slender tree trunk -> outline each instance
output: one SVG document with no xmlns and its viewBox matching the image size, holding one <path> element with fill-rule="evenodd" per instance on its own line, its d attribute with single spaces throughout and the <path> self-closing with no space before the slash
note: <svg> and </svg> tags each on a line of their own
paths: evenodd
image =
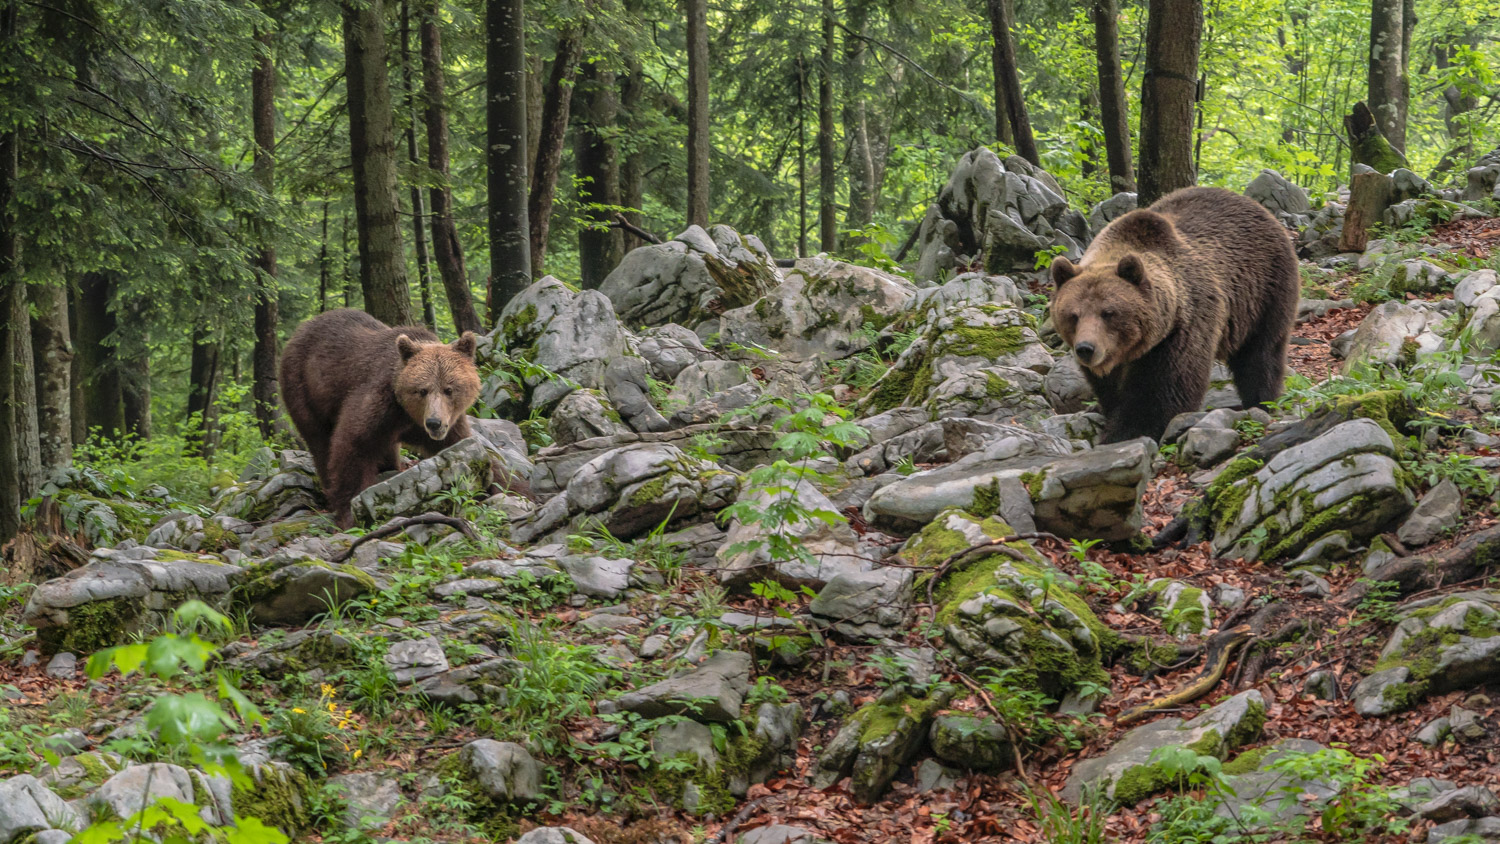
<svg viewBox="0 0 1500 844">
<path fill-rule="evenodd" d="M 1098 89 L 1092 87 L 1079 97 L 1080 119 L 1084 125 L 1093 125 L 1100 110 L 1099 94 Z M 1086 180 L 1091 179 L 1100 168 L 1099 146 L 1094 139 L 1090 138 L 1082 150 L 1083 156 L 1080 165 L 1081 176 Z"/>
<path fill-rule="evenodd" d="M 494 326 L 505 304 L 531 284 L 530 229 L 528 219 L 527 120 L 525 30 L 522 0 L 486 0 L 486 104 L 488 226 L 490 268 L 487 323 Z"/>
<path fill-rule="evenodd" d="M 19 168 L 19 137 L 14 130 L 0 134 L 0 544 L 8 541 L 21 530 L 20 509 L 41 483 L 41 462 L 35 410 L 36 394 L 25 281 L 18 267 L 19 251 L 13 207 Z M 16 5 L 0 6 L 0 41 L 8 50 L 16 34 Z"/>
<path fill-rule="evenodd" d="M 527 150 L 526 161 L 528 174 L 536 171 L 536 159 L 543 122 L 542 116 L 545 99 L 545 80 L 547 73 L 547 65 L 542 56 L 534 55 L 526 59 L 526 89 L 527 135 Z"/>
<path fill-rule="evenodd" d="M 873 220 L 875 211 L 876 171 L 871 145 L 864 73 L 866 44 L 862 37 L 847 36 L 845 42 L 845 83 L 844 130 L 848 143 L 849 197 L 844 228 L 848 230 L 864 228 Z M 870 10 L 869 0 L 854 0 L 847 6 L 848 29 L 859 36 L 866 35 Z"/>
<path fill-rule="evenodd" d="M 254 318 L 253 375 L 252 398 L 256 420 L 262 437 L 269 439 L 275 433 L 278 407 L 279 295 L 276 280 L 278 270 L 275 244 L 267 231 L 260 236 L 261 243 L 255 262 L 258 272 Z M 255 145 L 254 168 L 256 178 L 269 197 L 274 194 L 274 150 L 276 138 L 275 90 L 276 86 L 275 68 L 271 52 L 271 35 L 267 32 L 257 36 L 261 52 L 252 74 L 252 114 Z"/>
<path fill-rule="evenodd" d="M 1033 164 L 1040 166 L 1040 160 L 1029 119 L 1020 80 L 1012 34 L 1014 18 L 1010 0 L 986 0 L 992 33 L 992 59 L 997 86 L 996 102 L 1004 102 L 1017 153 Z"/>
<path fill-rule="evenodd" d="M 77 284 L 68 284 L 66 290 L 68 301 L 68 311 L 67 315 L 69 335 L 73 340 L 73 353 L 70 368 L 70 417 L 72 432 L 72 443 L 77 444 L 84 443 L 88 437 L 88 421 L 86 417 L 86 396 L 84 388 L 86 373 L 82 368 L 78 340 L 81 336 L 79 325 L 80 304 Z"/>
<path fill-rule="evenodd" d="M 685 0 L 688 71 L 688 199 L 687 220 L 690 225 L 708 226 L 711 214 L 710 154 L 712 148 L 710 118 L 709 89 L 707 0 Z"/>
<path fill-rule="evenodd" d="M 355 306 L 355 268 L 350 245 L 349 216 L 346 208 L 342 216 L 342 229 L 341 238 L 343 258 L 342 277 L 342 293 L 343 307 L 347 308 Z"/>
<path fill-rule="evenodd" d="M 425 0 L 422 8 L 420 32 L 424 91 L 426 101 L 425 116 L 428 166 L 436 183 L 429 188 L 434 253 L 456 332 L 481 331 L 481 323 L 475 311 L 461 244 L 454 219 L 449 157 L 449 131 L 438 0 Z"/>
<path fill-rule="evenodd" d="M 620 183 L 621 203 L 627 210 L 623 213 L 626 221 L 639 228 L 644 228 L 643 209 L 644 200 L 643 185 L 646 159 L 638 144 L 630 144 L 623 156 L 620 167 Z M 642 103 L 645 82 L 641 62 L 633 56 L 627 59 L 627 70 L 620 84 L 620 107 L 627 133 L 632 134 L 642 123 L 639 113 Z M 646 243 L 628 231 L 623 233 L 623 251 L 627 252 Z M 635 5 L 627 3 L 627 13 Z"/>
<path fill-rule="evenodd" d="M 329 201 L 325 198 L 322 204 L 322 217 L 319 258 L 318 262 L 319 270 L 319 314 L 326 312 L 328 305 L 328 287 L 331 271 L 331 261 L 328 248 L 328 229 Z"/>
<path fill-rule="evenodd" d="M 201 424 L 201 439 L 195 443 L 190 443 L 190 451 L 204 457 L 212 456 L 215 440 L 214 395 L 218 380 L 220 351 L 218 341 L 212 328 L 202 324 L 193 328 L 187 407 L 187 413 L 190 418 L 196 414 Z"/>
<path fill-rule="evenodd" d="M 1124 77 L 1121 65 L 1116 21 L 1118 16 L 1116 0 L 1091 0 L 1090 15 L 1094 25 L 1101 121 L 1112 190 L 1117 193 L 1135 191 L 1136 183 L 1131 158 L 1131 145 L 1128 125 L 1129 111 L 1125 98 Z"/>
<path fill-rule="evenodd" d="M 116 347 L 121 371 L 121 390 L 123 415 L 126 432 L 140 439 L 150 439 L 153 433 L 151 372 L 149 349 L 144 320 L 138 309 L 130 309 L 127 313 L 126 324 L 129 328 Z"/>
<path fill-rule="evenodd" d="M 801 54 L 797 58 L 798 86 L 797 114 L 798 186 L 798 215 L 797 258 L 806 257 L 808 253 L 808 218 L 805 125 L 807 90 L 807 79 L 806 64 Z"/>
<path fill-rule="evenodd" d="M 387 69 L 383 0 L 348 0 L 342 5 L 351 152 L 360 262 L 360 282 L 367 312 L 389 325 L 410 324 L 412 317 L 398 205 L 393 109 Z"/>
<path fill-rule="evenodd" d="M 820 194 L 819 224 L 820 228 L 820 250 L 827 253 L 837 252 L 838 245 L 836 193 L 837 187 L 836 158 L 833 101 L 833 67 L 834 63 L 836 23 L 833 0 L 822 0 L 822 52 L 820 59 L 818 115 L 819 121 L 818 131 Z"/>
<path fill-rule="evenodd" d="M 574 86 L 573 81 L 578 62 L 582 54 L 582 33 L 572 29 L 559 33 L 556 52 L 547 83 L 542 119 L 542 127 L 536 157 L 536 168 L 532 176 L 528 208 L 530 227 L 530 248 L 533 276 L 543 274 L 553 205 L 570 115 Z"/>
<path fill-rule="evenodd" d="M 84 395 L 84 421 L 89 430 L 97 428 L 104 437 L 118 437 L 125 432 L 119 362 L 113 348 L 106 343 L 116 329 L 116 319 L 112 307 L 114 281 L 107 273 L 89 272 L 80 277 L 78 289 L 78 329 L 75 342 L 76 363 L 75 380 Z"/>
<path fill-rule="evenodd" d="M 1203 25 L 1202 0 L 1149 0 L 1145 68 L 1143 82 L 1140 139 L 1139 205 L 1144 208 L 1172 191 L 1195 184 L 1193 148 L 1194 118 L 1198 86 L 1199 47 Z"/>
<path fill-rule="evenodd" d="M 1368 61 L 1368 105 L 1374 115 L 1381 134 L 1399 151 L 1404 153 L 1406 148 L 1406 129 L 1409 93 L 1407 70 L 1410 33 L 1406 23 L 1415 24 L 1415 0 L 1372 0 L 1370 42 Z"/>
<path fill-rule="evenodd" d="M 31 335 L 35 368 L 40 455 L 44 474 L 68 465 L 72 458 L 72 439 L 71 407 L 72 393 L 71 372 L 74 355 L 69 326 L 68 290 L 61 284 L 42 284 L 30 286 L 31 306 L 35 314 L 31 322 Z"/>
<path fill-rule="evenodd" d="M 581 229 L 579 233 L 580 277 L 583 287 L 595 290 L 623 256 L 623 241 L 621 230 L 607 227 L 614 211 L 589 209 L 590 205 L 620 206 L 618 158 L 613 134 L 618 120 L 615 75 L 594 61 L 584 65 L 580 87 L 579 123 L 575 138 L 575 162 L 581 185 L 579 198 L 584 207 L 583 216 L 599 227 Z"/>
<path fill-rule="evenodd" d="M 431 287 L 430 266 L 426 228 L 426 211 L 419 179 L 413 179 L 409 189 L 420 301 L 422 306 L 423 324 L 436 331 L 436 316 Z M 406 98 L 405 108 L 408 118 L 408 125 L 405 135 L 408 161 L 413 172 L 420 168 L 416 130 L 417 122 L 416 90 L 413 79 L 410 43 L 410 10 L 408 0 L 400 0 L 401 71 Z"/>
</svg>

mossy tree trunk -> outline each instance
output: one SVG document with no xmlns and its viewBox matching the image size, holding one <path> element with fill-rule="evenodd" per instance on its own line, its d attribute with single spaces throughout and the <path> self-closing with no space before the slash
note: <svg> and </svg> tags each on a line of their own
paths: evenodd
<svg viewBox="0 0 1500 844">
<path fill-rule="evenodd" d="M 583 48 L 582 33 L 574 28 L 559 33 L 555 55 L 545 91 L 541 130 L 536 155 L 536 166 L 532 176 L 528 206 L 528 216 L 530 224 L 530 252 L 533 276 L 543 274 L 556 186 L 561 165 L 574 88 L 573 80 Z"/>
<path fill-rule="evenodd" d="M 997 90 L 997 125 L 1003 120 L 1007 121 L 1017 153 L 1034 165 L 1041 165 L 1021 86 L 1012 31 L 1014 27 L 1014 14 L 1010 0 L 986 0 L 992 38 L 992 61 Z M 1003 116 L 998 107 L 1002 102 L 1005 108 Z"/>
<path fill-rule="evenodd" d="M 252 396 L 255 417 L 262 436 L 268 438 L 275 434 L 278 412 L 279 292 L 277 286 L 277 251 L 268 230 L 261 234 L 259 249 L 255 257 L 257 284 L 254 315 L 253 379 Z M 252 117 L 254 146 L 254 176 L 269 196 L 274 192 L 274 149 L 276 141 L 275 87 L 276 81 L 270 32 L 257 34 L 257 48 L 261 51 L 252 72 Z"/>
<path fill-rule="evenodd" d="M 687 223 L 707 227 L 710 221 L 711 209 L 710 155 L 711 149 L 709 45 L 706 0 L 685 0 L 688 72 L 687 159 Z"/>
<path fill-rule="evenodd" d="M 456 331 L 481 331 L 481 323 L 475 310 L 462 248 L 454 218 L 450 168 L 448 111 L 438 6 L 438 0 L 426 0 L 421 9 L 420 32 L 428 166 L 435 181 L 429 189 L 433 251 Z"/>
</svg>

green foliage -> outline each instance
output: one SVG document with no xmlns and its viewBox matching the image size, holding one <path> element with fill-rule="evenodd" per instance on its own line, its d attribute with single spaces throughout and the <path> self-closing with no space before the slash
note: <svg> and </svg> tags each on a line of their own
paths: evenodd
<svg viewBox="0 0 1500 844">
<path fill-rule="evenodd" d="M 1100 789 L 1085 789 L 1084 799 L 1077 808 L 1065 804 L 1045 787 L 1022 787 L 1033 819 L 1044 839 L 1051 844 L 1103 844 L 1107 840 L 1105 824 L 1114 807 Z"/>
<path fill-rule="evenodd" d="M 785 413 L 774 425 L 781 433 L 773 447 L 787 457 L 753 469 L 746 477 L 746 489 L 735 503 L 724 511 L 725 517 L 762 527 L 762 537 L 737 543 L 726 550 L 728 554 L 765 553 L 772 562 L 799 560 L 810 564 L 815 562 L 810 552 L 794 531 L 799 526 L 816 522 L 838 525 L 847 521 L 838 512 L 805 506 L 797 489 L 804 485 L 815 485 L 823 477 L 810 463 L 826 456 L 825 444 L 835 448 L 852 448 L 868 438 L 866 430 L 847 420 L 849 412 L 826 394 L 799 394 L 800 408 L 780 397 L 768 397 L 757 405 Z"/>
<path fill-rule="evenodd" d="M 199 692 L 159 694 L 146 713 L 143 725 L 157 736 L 156 741 L 190 760 L 207 774 L 227 775 L 237 786 L 251 782 L 239 763 L 235 747 L 222 738 L 226 732 L 266 722 L 259 710 L 222 672 L 213 672 L 207 679 L 216 692 L 216 701 Z M 203 821 L 196 806 L 161 796 L 127 819 L 99 818 L 73 840 L 92 844 L 140 839 L 145 834 L 171 841 L 206 840 L 228 844 L 287 844 L 287 836 L 252 817 L 237 817 L 231 825 L 219 826 Z M 165 632 L 146 642 L 107 648 L 92 655 L 85 666 L 89 678 L 97 680 L 113 668 L 126 677 L 139 673 L 168 684 L 201 673 L 218 649 L 195 633 Z M 173 613 L 172 624 L 178 631 L 206 627 L 228 633 L 234 628 L 230 620 L 199 601 L 187 601 Z M 230 705 L 227 712 L 220 702 Z"/>
</svg>

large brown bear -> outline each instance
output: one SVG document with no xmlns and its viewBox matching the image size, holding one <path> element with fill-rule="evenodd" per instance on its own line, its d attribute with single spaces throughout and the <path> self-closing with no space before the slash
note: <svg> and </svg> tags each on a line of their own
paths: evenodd
<svg viewBox="0 0 1500 844">
<path fill-rule="evenodd" d="M 389 327 L 360 310 L 342 309 L 325 313 L 301 324 L 285 347 L 280 372 L 281 393 L 288 413 L 310 450 L 336 523 L 342 528 L 352 526 L 351 499 L 373 483 L 380 472 L 398 468 L 400 444 L 405 443 L 428 456 L 471 435 L 466 413 L 479 394 L 480 382 L 475 362 L 476 337 L 469 331 L 451 344 L 442 344 L 431 332 L 420 326 Z"/>
<path fill-rule="evenodd" d="M 1134 210 L 1116 219 L 1096 237 L 1077 265 L 1060 256 L 1050 266 L 1055 289 L 1050 306 L 1055 328 L 1074 353 L 1107 418 L 1099 442 L 1117 442 L 1145 435 L 1158 440 L 1175 414 L 1199 409 L 1210 385 L 1211 365 L 1216 358 L 1227 361 L 1244 408 L 1256 406 L 1280 396 L 1284 379 L 1286 345 L 1295 319 L 1300 283 L 1297 260 L 1287 232 L 1260 204 L 1219 188 L 1188 188 L 1170 194 L 1146 209 Z"/>
</svg>

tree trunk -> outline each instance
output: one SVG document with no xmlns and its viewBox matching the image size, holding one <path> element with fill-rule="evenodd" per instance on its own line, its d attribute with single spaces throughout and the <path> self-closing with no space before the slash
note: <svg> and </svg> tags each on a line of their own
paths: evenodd
<svg viewBox="0 0 1500 844">
<path fill-rule="evenodd" d="M 571 29 L 558 34 L 556 51 L 546 87 L 542 116 L 542 127 L 536 154 L 536 168 L 532 175 L 528 208 L 530 227 L 530 248 L 533 277 L 543 274 L 553 206 L 570 115 L 575 73 L 582 51 L 582 32 Z"/>
<path fill-rule="evenodd" d="M 493 326 L 506 303 L 532 283 L 528 214 L 527 121 L 525 30 L 522 0 L 486 0 L 486 115 L 488 227 L 490 265 L 487 324 Z"/>
<path fill-rule="evenodd" d="M 190 419 L 196 414 L 200 424 L 200 438 L 195 442 L 189 441 L 189 452 L 205 457 L 212 456 L 215 440 L 214 397 L 219 371 L 219 345 L 212 328 L 201 324 L 194 327 L 192 339 L 187 406 L 187 413 Z"/>
<path fill-rule="evenodd" d="M 393 109 L 387 69 L 383 0 L 344 0 L 343 21 L 351 153 L 360 262 L 360 283 L 367 312 L 389 325 L 410 324 L 412 317 L 398 205 Z"/>
<path fill-rule="evenodd" d="M 19 139 L 15 130 L 0 135 L 0 545 L 20 533 L 20 509 L 41 483 L 41 463 L 36 420 L 36 392 L 25 281 L 17 266 L 19 255 L 14 208 L 19 165 Z M 16 6 L 12 3 L 0 9 L 0 37 L 8 50 L 15 36 Z"/>
<path fill-rule="evenodd" d="M 43 284 L 30 287 L 31 305 L 36 314 L 31 323 L 31 335 L 35 368 L 40 456 L 44 474 L 68 465 L 72 458 L 73 433 L 71 419 L 71 371 L 74 354 L 70 337 L 67 287 L 59 284 Z"/>
<path fill-rule="evenodd" d="M 798 84 L 797 119 L 798 191 L 798 215 L 797 258 L 806 257 L 808 253 L 807 233 L 809 228 L 808 221 L 805 125 L 805 116 L 807 93 L 807 77 L 805 59 L 800 54 L 797 58 Z"/>
<path fill-rule="evenodd" d="M 150 439 L 153 433 L 151 401 L 152 392 L 149 350 L 144 323 L 138 310 L 127 311 L 126 325 L 130 327 L 130 332 L 121 338 L 116 348 L 121 372 L 121 389 L 123 416 L 126 432 L 141 440 Z"/>
<path fill-rule="evenodd" d="M 631 144 L 620 163 L 620 183 L 621 205 L 628 209 L 624 213 L 625 221 L 638 228 L 643 228 L 643 185 L 646 159 L 639 145 Z M 645 83 L 643 68 L 639 60 L 633 56 L 626 59 L 626 72 L 620 83 L 620 109 L 623 114 L 622 125 L 629 134 L 643 125 L 639 112 L 642 106 Z M 623 233 L 623 251 L 627 252 L 646 243 L 634 234 L 627 231 Z M 632 11 L 636 4 L 626 3 L 627 12 Z"/>
<path fill-rule="evenodd" d="M 820 250 L 827 253 L 835 253 L 838 247 L 836 193 L 837 187 L 836 154 L 834 134 L 833 85 L 832 79 L 835 50 L 836 23 L 833 0 L 822 0 L 822 30 L 823 40 L 819 71 L 818 131 L 820 207 L 819 212 Z"/>
<path fill-rule="evenodd" d="M 1193 154 L 1194 114 L 1197 100 L 1199 48 L 1203 25 L 1202 0 L 1150 0 L 1149 5 L 1140 133 L 1140 165 L 1138 203 L 1143 208 L 1175 190 L 1193 185 L 1196 181 Z"/>
<path fill-rule="evenodd" d="M 1100 165 L 1098 145 L 1091 136 L 1082 146 L 1081 152 L 1080 173 L 1084 180 L 1089 180 L 1099 171 Z M 1083 125 L 1094 125 L 1100 110 L 1099 92 L 1097 88 L 1089 88 L 1079 99 L 1080 119 Z"/>
<path fill-rule="evenodd" d="M 481 323 L 475 311 L 461 244 L 454 219 L 449 157 L 449 131 L 438 0 L 426 0 L 422 8 L 420 31 L 424 90 L 426 102 L 425 116 L 428 166 L 437 182 L 429 190 L 434 253 L 456 331 L 460 334 L 466 331 L 482 331 Z"/>
<path fill-rule="evenodd" d="M 322 208 L 322 220 L 319 258 L 318 262 L 319 272 L 319 314 L 326 312 L 328 303 L 328 286 L 331 274 L 331 260 L 328 248 L 328 230 L 329 200 L 324 198 Z"/>
<path fill-rule="evenodd" d="M 278 414 L 279 293 L 277 286 L 277 252 L 266 225 L 255 261 L 257 271 L 257 288 L 254 315 L 253 377 L 252 396 L 255 416 L 261 436 L 268 439 L 275 434 Z M 269 197 L 275 191 L 273 150 L 276 142 L 275 69 L 271 51 L 271 35 L 267 32 L 257 36 L 261 51 L 252 73 L 252 118 L 255 144 L 254 171 L 257 180 Z M 325 204 L 325 238 L 326 234 L 326 208 Z"/>
<path fill-rule="evenodd" d="M 430 266 L 426 228 L 426 211 L 419 179 L 413 179 L 409 188 L 418 279 L 419 297 L 422 306 L 423 322 L 430 330 L 436 330 L 437 324 L 431 287 Z M 408 162 L 414 174 L 420 167 L 416 130 L 417 122 L 416 90 L 413 79 L 410 43 L 410 10 L 408 0 L 401 0 L 400 10 L 401 65 L 403 84 L 406 97 L 405 109 L 408 117 L 408 126 L 405 134 Z"/>
<path fill-rule="evenodd" d="M 707 5 L 706 0 L 685 0 L 688 73 L 688 91 L 687 186 L 688 194 L 687 223 L 708 227 L 711 213 L 710 157 L 711 149 L 711 135 L 710 131 Z"/>
<path fill-rule="evenodd" d="M 525 84 L 527 121 L 527 143 L 526 164 L 528 173 L 534 173 L 536 169 L 536 159 L 542 125 L 542 115 L 545 98 L 544 81 L 548 67 L 541 56 L 529 56 L 526 61 L 526 80 Z"/>
<path fill-rule="evenodd" d="M 1409 93 L 1406 52 L 1409 48 L 1410 34 L 1405 26 L 1409 15 L 1414 16 L 1414 0 L 1371 0 L 1371 23 L 1368 62 L 1368 105 L 1374 116 L 1380 132 L 1393 147 L 1404 154 Z"/>
<path fill-rule="evenodd" d="M 1340 252 L 1363 252 L 1368 244 L 1370 227 L 1382 221 L 1385 209 L 1390 205 L 1394 186 L 1391 178 L 1386 174 L 1365 172 L 1354 175 L 1351 181 L 1350 195 L 1338 248 Z"/>
<path fill-rule="evenodd" d="M 598 62 L 589 62 L 584 66 L 580 88 L 579 126 L 575 138 L 575 162 L 581 184 L 580 193 L 583 217 L 595 225 L 579 231 L 580 277 L 583 288 L 596 289 L 623 257 L 623 238 L 620 228 L 607 226 L 614 212 L 610 210 L 590 209 L 591 205 L 617 206 L 621 205 L 618 160 L 613 134 L 618 120 L 618 108 L 614 73 L 601 68 Z"/>
<path fill-rule="evenodd" d="M 850 36 L 845 41 L 845 85 L 844 130 L 848 139 L 849 173 L 849 197 L 844 226 L 846 230 L 860 229 L 871 224 L 875 214 L 876 170 L 871 146 L 864 74 L 866 43 L 862 38 Z M 847 9 L 848 29 L 861 36 L 866 34 L 870 9 L 869 0 L 852 0 Z"/>
<path fill-rule="evenodd" d="M 78 330 L 75 343 L 77 369 L 73 376 L 84 397 L 82 423 L 89 432 L 97 428 L 103 437 L 117 437 L 125 432 L 125 424 L 122 408 L 122 390 L 119 365 L 113 348 L 105 343 L 116 330 L 115 314 L 111 308 L 114 283 L 108 273 L 90 272 L 81 276 L 78 287 Z"/>
<path fill-rule="evenodd" d="M 1014 17 L 1010 0 L 987 0 L 988 12 L 992 34 L 992 59 L 997 88 L 996 100 L 998 105 L 1003 100 L 1010 128 L 1014 137 L 1016 152 L 1033 164 L 1040 166 L 1040 159 L 1030 124 L 1019 76 L 1013 39 Z M 1001 120 L 997 110 L 997 123 Z"/>
<path fill-rule="evenodd" d="M 1344 120 L 1344 124 L 1350 148 L 1351 165 L 1362 164 L 1370 167 L 1385 175 L 1407 166 L 1406 158 L 1382 133 L 1372 110 L 1364 102 L 1357 102 Z"/>
<path fill-rule="evenodd" d="M 1112 192 L 1135 192 L 1136 184 L 1131 158 L 1131 146 L 1128 126 L 1129 110 L 1125 99 L 1124 76 L 1121 66 L 1116 22 L 1118 15 L 1116 0 L 1094 0 L 1090 4 L 1090 14 L 1094 25 L 1100 104 L 1100 114 Z"/>
</svg>

